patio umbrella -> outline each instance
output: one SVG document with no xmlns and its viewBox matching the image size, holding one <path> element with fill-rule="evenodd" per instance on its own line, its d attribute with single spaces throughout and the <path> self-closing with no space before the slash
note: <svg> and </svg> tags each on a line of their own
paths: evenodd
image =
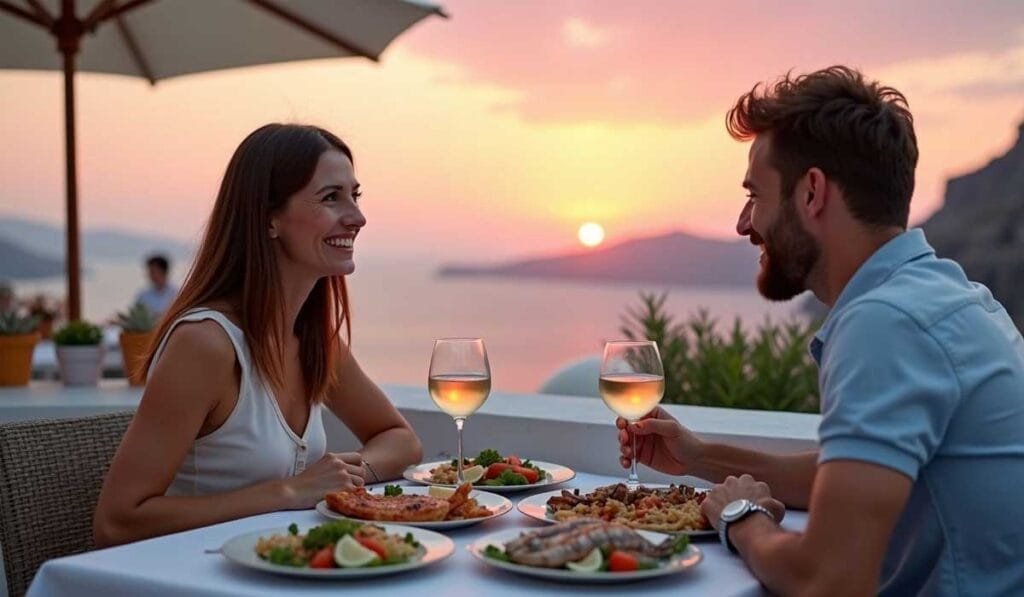
<svg viewBox="0 0 1024 597">
<path fill-rule="evenodd" d="M 143 77 L 155 85 L 158 80 L 193 73 L 261 64 L 330 57 L 362 57 L 377 61 L 390 42 L 412 25 L 431 14 L 447 16 L 438 6 L 414 0 L 0 0 L 0 31 L 0 69 L 63 70 L 65 94 L 67 271 L 69 319 L 80 318 L 80 268 L 75 150 L 74 77 L 76 70 Z"/>
</svg>

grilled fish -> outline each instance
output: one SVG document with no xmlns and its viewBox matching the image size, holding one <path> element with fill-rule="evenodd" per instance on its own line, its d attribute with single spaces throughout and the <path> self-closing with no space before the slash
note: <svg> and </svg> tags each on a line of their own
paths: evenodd
<svg viewBox="0 0 1024 597">
<path fill-rule="evenodd" d="M 653 558 L 663 558 L 671 555 L 674 541 L 671 537 L 656 545 L 652 543 L 628 527 L 618 524 L 585 519 L 568 521 L 547 529 L 524 535 L 506 544 L 506 553 L 513 562 L 536 567 L 560 568 L 569 562 L 580 560 L 597 547 L 626 551 Z"/>
<path fill-rule="evenodd" d="M 451 508 L 450 500 L 424 495 L 411 495 L 389 496 L 371 494 L 361 487 L 351 491 L 344 491 L 325 494 L 325 500 L 331 509 L 346 516 L 366 520 L 404 522 L 444 521 Z"/>
</svg>

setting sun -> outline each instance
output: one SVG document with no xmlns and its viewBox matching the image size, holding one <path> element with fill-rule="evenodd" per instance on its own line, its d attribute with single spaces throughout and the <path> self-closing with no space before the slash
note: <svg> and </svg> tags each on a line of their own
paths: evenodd
<svg viewBox="0 0 1024 597">
<path fill-rule="evenodd" d="M 596 223 L 587 222 L 579 227 L 578 234 L 579 241 L 585 246 L 590 247 L 595 247 L 603 242 L 605 235 L 603 227 Z"/>
</svg>

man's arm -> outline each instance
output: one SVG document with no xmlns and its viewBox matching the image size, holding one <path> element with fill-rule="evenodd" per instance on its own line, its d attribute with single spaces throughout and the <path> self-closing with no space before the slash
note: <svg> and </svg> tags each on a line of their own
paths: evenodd
<svg viewBox="0 0 1024 597">
<path fill-rule="evenodd" d="M 789 454 L 777 454 L 761 452 L 718 443 L 703 444 L 703 449 L 698 459 L 694 461 L 689 470 L 689 474 L 720 484 L 726 477 L 747 474 L 768 484 L 774 497 L 790 508 L 807 509 L 811 499 L 811 492 L 815 479 L 817 468 L 818 450 Z"/>
<path fill-rule="evenodd" d="M 838 460 L 822 464 L 813 488 L 808 525 L 803 533 L 787 532 L 765 516 L 754 514 L 730 526 L 729 537 L 756 577 L 772 591 L 781 594 L 842 595 L 874 595 L 877 591 L 882 560 L 895 525 L 908 500 L 912 485 L 911 479 L 893 469 L 860 461 Z M 721 508 L 729 501 L 746 497 L 743 489 L 734 488 L 706 500 L 705 513 L 717 526 Z"/>
<path fill-rule="evenodd" d="M 805 509 L 809 503 L 811 490 L 814 480 L 818 455 L 817 451 L 792 454 L 773 454 L 702 441 L 694 433 L 682 425 L 663 408 L 658 407 L 637 423 L 629 423 L 620 417 L 617 421 L 622 467 L 629 468 L 633 457 L 632 434 L 636 439 L 636 458 L 638 462 L 656 470 L 673 475 L 689 474 L 719 483 L 727 476 L 749 474 L 769 484 L 775 497 L 791 507 Z"/>
</svg>

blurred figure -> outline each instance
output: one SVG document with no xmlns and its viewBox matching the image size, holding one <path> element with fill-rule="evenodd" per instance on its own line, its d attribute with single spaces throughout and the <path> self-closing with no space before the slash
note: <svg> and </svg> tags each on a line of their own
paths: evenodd
<svg viewBox="0 0 1024 597">
<path fill-rule="evenodd" d="M 157 254 L 151 256 L 146 260 L 147 274 L 151 283 L 150 287 L 138 293 L 134 302 L 143 304 L 157 317 L 161 316 L 169 307 L 178 293 L 178 289 L 169 283 L 169 273 L 170 265 L 169 261 L 165 256 Z"/>
<path fill-rule="evenodd" d="M 15 310 L 14 292 L 13 287 L 7 280 L 0 280 L 0 314 L 4 314 Z"/>
</svg>

